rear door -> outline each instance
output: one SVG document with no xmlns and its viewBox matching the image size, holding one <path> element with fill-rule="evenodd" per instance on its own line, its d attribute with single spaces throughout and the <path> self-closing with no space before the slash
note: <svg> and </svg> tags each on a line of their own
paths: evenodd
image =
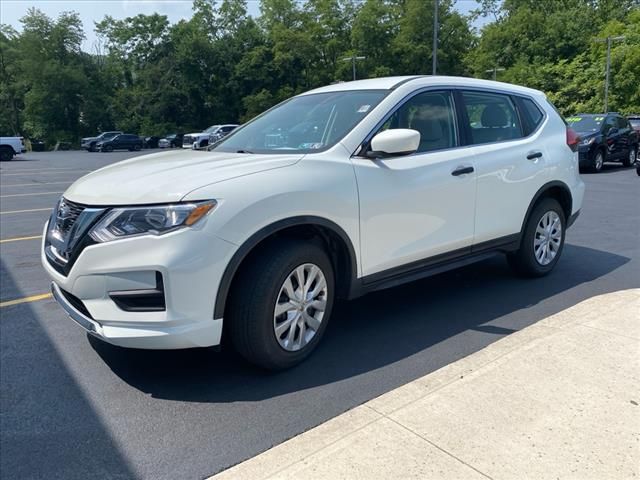
<svg viewBox="0 0 640 480">
<path fill-rule="evenodd" d="M 520 112 L 516 105 L 516 97 L 508 94 L 477 90 L 465 89 L 458 94 L 463 106 L 461 123 L 466 127 L 467 140 L 473 147 L 477 177 L 477 189 L 475 223 L 474 248 L 488 247 L 496 243 L 513 241 L 512 235 L 519 233 L 529 203 L 548 176 L 547 155 L 539 128 L 545 118 L 544 111 L 531 99 L 527 99 L 531 113 Z"/>
</svg>

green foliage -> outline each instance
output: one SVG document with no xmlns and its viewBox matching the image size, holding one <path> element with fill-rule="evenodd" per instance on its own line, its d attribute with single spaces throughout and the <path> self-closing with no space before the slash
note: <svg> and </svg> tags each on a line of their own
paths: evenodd
<svg viewBox="0 0 640 480">
<path fill-rule="evenodd" d="M 290 96 L 321 85 L 352 79 L 351 56 L 365 56 L 357 62 L 357 77 L 431 73 L 434 0 L 261 0 L 259 18 L 248 16 L 246 0 L 193 0 L 193 18 L 175 23 L 162 14 L 139 15 L 120 20 L 107 16 L 94 26 L 100 40 L 91 53 L 82 52 L 83 27 L 76 13 L 63 13 L 55 20 L 32 8 L 22 20 L 22 32 L 0 25 L 0 133 L 43 138 L 51 145 L 57 141 L 78 141 L 79 137 L 114 128 L 146 135 L 162 135 L 172 131 L 197 131 L 215 123 L 244 122 Z M 500 66 L 499 79 L 543 90 L 564 114 L 602 110 L 606 46 L 594 39 L 623 35 L 626 41 L 613 43 L 611 53 L 610 109 L 628 113 L 640 111 L 640 9 L 637 0 L 477 0 L 478 8 L 466 18 L 454 9 L 455 0 L 439 0 L 438 74 L 492 77 L 485 71 Z M 471 24 L 482 16 L 488 21 L 479 32 Z"/>
</svg>

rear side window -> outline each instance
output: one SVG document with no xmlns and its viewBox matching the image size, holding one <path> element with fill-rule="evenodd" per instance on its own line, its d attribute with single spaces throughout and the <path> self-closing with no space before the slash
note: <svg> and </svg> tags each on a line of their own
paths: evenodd
<svg viewBox="0 0 640 480">
<path fill-rule="evenodd" d="M 521 115 L 524 125 L 524 134 L 528 135 L 535 131 L 541 123 L 544 117 L 543 113 L 533 100 L 527 98 L 518 98 Z"/>
<path fill-rule="evenodd" d="M 622 129 L 626 129 L 629 128 L 628 124 L 626 119 L 622 117 L 617 117 L 618 128 Z"/>
<path fill-rule="evenodd" d="M 481 92 L 463 91 L 462 95 L 467 115 L 472 144 L 483 144 L 522 138 L 523 134 L 519 119 L 514 104 L 508 95 Z"/>
</svg>

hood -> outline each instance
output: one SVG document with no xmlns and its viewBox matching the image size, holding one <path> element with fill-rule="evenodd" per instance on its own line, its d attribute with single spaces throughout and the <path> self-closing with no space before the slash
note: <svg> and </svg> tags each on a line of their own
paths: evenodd
<svg viewBox="0 0 640 480">
<path fill-rule="evenodd" d="M 99 169 L 79 179 L 67 189 L 64 195 L 70 201 L 87 205 L 98 206 L 145 204 L 177 202 L 193 190 L 234 178 L 294 164 L 302 158 L 302 154 L 271 155 L 267 154 L 243 154 L 220 152 L 206 152 L 190 150 L 179 150 L 150 154 L 119 162 Z"/>
<path fill-rule="evenodd" d="M 80 140 L 83 142 L 96 140 L 98 138 L 96 137 L 85 137 Z"/>
</svg>

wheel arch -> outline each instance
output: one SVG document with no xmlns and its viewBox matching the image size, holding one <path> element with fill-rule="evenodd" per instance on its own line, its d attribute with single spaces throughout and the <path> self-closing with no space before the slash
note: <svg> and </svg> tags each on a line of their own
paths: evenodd
<svg viewBox="0 0 640 480">
<path fill-rule="evenodd" d="M 536 193 L 530 203 L 523 220 L 520 231 L 520 237 L 521 239 L 532 211 L 542 198 L 554 198 L 559 202 L 563 209 L 565 216 L 565 221 L 569 221 L 572 214 L 573 202 L 571 191 L 567 184 L 561 181 L 552 181 L 543 185 Z"/>
<path fill-rule="evenodd" d="M 214 308 L 214 319 L 223 318 L 228 298 L 232 287 L 233 281 L 244 261 L 268 242 L 276 239 L 281 236 L 290 236 L 301 238 L 308 236 L 319 237 L 327 248 L 335 271 L 338 296 L 349 297 L 357 276 L 357 259 L 355 249 L 347 233 L 336 223 L 323 217 L 311 216 L 297 216 L 277 221 L 262 228 L 247 239 L 234 254 L 226 267 L 218 287 Z"/>
</svg>

